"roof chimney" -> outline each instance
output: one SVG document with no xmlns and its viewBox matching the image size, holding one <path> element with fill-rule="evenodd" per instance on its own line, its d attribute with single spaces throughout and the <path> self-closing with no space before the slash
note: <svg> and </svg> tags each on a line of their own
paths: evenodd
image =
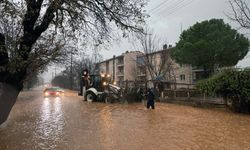
<svg viewBox="0 0 250 150">
<path fill-rule="evenodd" d="M 166 44 L 163 45 L 163 50 L 166 50 L 168 47 L 168 45 Z"/>
</svg>

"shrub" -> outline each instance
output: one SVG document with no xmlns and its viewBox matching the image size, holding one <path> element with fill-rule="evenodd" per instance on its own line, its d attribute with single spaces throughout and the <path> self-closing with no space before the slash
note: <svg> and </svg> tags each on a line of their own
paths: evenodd
<svg viewBox="0 0 250 150">
<path fill-rule="evenodd" d="M 218 94 L 224 97 L 224 99 L 229 99 L 233 101 L 232 107 L 235 111 L 240 112 L 250 112 L 250 69 L 239 70 L 233 69 L 229 69 L 231 70 L 225 70 L 221 72 L 220 72 L 208 79 L 201 81 L 197 84 L 197 88 L 201 90 L 204 93 L 211 96 L 218 95 Z"/>
</svg>

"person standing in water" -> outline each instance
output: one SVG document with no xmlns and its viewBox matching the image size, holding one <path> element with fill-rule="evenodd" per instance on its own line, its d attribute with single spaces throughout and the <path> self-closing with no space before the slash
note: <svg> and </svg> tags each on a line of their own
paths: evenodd
<svg viewBox="0 0 250 150">
<path fill-rule="evenodd" d="M 155 109 L 155 104 L 154 106 L 155 100 L 154 101 L 155 97 L 155 96 L 152 90 L 150 89 L 148 89 L 147 94 L 147 106 L 148 110 L 151 106 L 152 109 Z"/>
</svg>

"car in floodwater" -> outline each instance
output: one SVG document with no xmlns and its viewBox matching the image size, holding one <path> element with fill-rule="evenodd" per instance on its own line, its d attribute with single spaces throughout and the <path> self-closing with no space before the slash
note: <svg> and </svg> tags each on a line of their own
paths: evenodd
<svg viewBox="0 0 250 150">
<path fill-rule="evenodd" d="M 43 93 L 44 97 L 59 97 L 64 96 L 64 90 L 62 88 L 58 87 L 48 87 L 50 88 L 45 88 L 44 92 Z"/>
</svg>

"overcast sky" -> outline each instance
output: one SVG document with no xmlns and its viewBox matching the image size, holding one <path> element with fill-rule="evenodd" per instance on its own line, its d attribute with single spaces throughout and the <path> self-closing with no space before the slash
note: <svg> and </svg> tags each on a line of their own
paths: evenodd
<svg viewBox="0 0 250 150">
<path fill-rule="evenodd" d="M 231 10 L 228 0 L 151 0 L 146 8 L 147 13 L 151 16 L 147 19 L 147 23 L 149 27 L 153 29 L 155 33 L 167 41 L 168 44 L 175 45 L 176 42 L 178 42 L 181 31 L 181 29 L 184 30 L 188 29 L 191 26 L 198 22 L 214 18 L 224 19 L 225 22 L 230 24 L 234 29 L 239 29 L 239 25 L 236 23 L 229 20 L 226 14 L 229 14 Z M 106 59 L 110 58 L 114 55 L 120 55 L 124 52 L 128 50 L 129 51 L 134 50 L 134 46 L 125 39 L 120 42 L 120 44 L 113 44 L 109 50 L 102 50 L 102 54 Z M 245 59 L 239 62 L 238 66 L 245 67 L 250 65 L 250 53 L 245 58 Z M 239 30 L 240 33 L 246 34 L 246 30 Z M 249 38 L 250 33 L 246 36 Z"/>
<path fill-rule="evenodd" d="M 231 24 L 232 28 L 237 29 L 241 33 L 246 34 L 246 37 L 250 37 L 246 30 L 239 29 L 239 25 L 236 23 L 229 20 L 226 14 L 230 14 L 231 10 L 228 0 L 150 0 L 146 8 L 146 13 L 151 16 L 147 19 L 147 24 L 149 28 L 153 29 L 154 33 L 163 38 L 169 44 L 174 46 L 176 42 L 178 42 L 181 30 L 185 30 L 196 23 L 214 18 L 224 19 L 225 22 Z M 101 53 L 104 59 L 108 59 L 115 55 L 117 56 L 120 55 L 126 51 L 130 51 L 135 50 L 133 44 L 130 43 L 128 39 L 124 39 L 120 41 L 120 43 L 115 42 L 107 49 L 109 50 L 102 49 Z M 250 66 L 250 52 L 243 60 L 239 62 L 237 66 L 241 67 L 245 67 Z M 48 82 L 51 78 L 51 68 L 50 70 L 45 76 L 45 77 Z M 60 70 L 56 71 L 59 72 Z"/>
</svg>

